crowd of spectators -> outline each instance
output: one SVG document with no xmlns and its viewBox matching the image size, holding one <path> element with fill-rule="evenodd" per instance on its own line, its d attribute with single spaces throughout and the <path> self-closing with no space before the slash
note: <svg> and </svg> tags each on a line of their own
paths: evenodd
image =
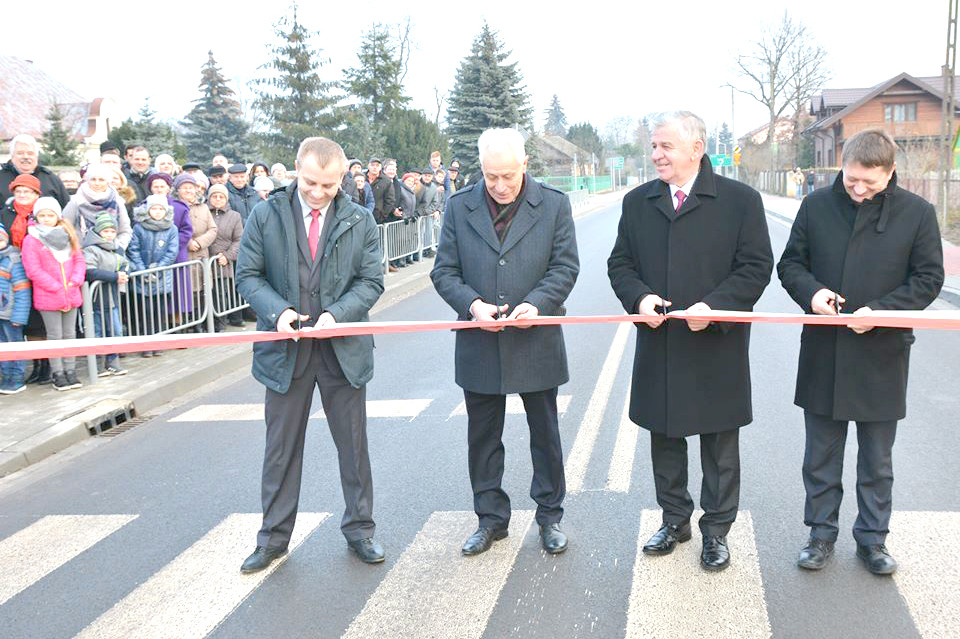
<svg viewBox="0 0 960 639">
<path fill-rule="evenodd" d="M 232 162 L 221 153 L 214 156 L 207 167 L 192 161 L 179 166 L 167 152 L 152 158 L 150 150 L 139 144 L 122 149 L 107 141 L 101 145 L 99 162 L 55 173 L 39 164 L 39 144 L 32 136 L 19 134 L 10 143 L 10 160 L 0 168 L 0 343 L 33 339 L 68 339 L 76 337 L 83 282 L 100 282 L 94 305 L 95 336 L 120 336 L 133 330 L 148 335 L 183 323 L 198 302 L 203 283 L 199 269 L 163 270 L 176 264 L 214 257 L 221 286 L 233 290 L 232 276 L 244 224 L 256 204 L 293 181 L 284 164 Z M 396 159 L 369 158 L 365 170 L 360 160 L 350 160 L 341 189 L 373 215 L 379 225 L 425 218 L 424 238 L 439 224 L 447 197 L 465 184 L 456 158 L 445 169 L 440 152 L 435 151 L 424 168 L 412 168 L 399 175 Z M 0 362 L 0 395 L 23 392 L 27 383 L 52 384 L 57 391 L 81 387 L 73 357 L 34 360 L 27 376 L 28 362 Z M 116 355 L 98 356 L 98 375 L 106 377 L 126 374 Z M 256 318 L 246 309 L 215 320 L 215 331 Z M 388 269 L 393 272 L 419 259 L 418 255 L 390 262 Z M 137 272 L 159 269 L 149 277 L 136 277 Z M 160 356 L 159 351 L 145 351 L 141 357 Z M 130 294 L 137 297 L 135 305 L 127 300 Z"/>
</svg>

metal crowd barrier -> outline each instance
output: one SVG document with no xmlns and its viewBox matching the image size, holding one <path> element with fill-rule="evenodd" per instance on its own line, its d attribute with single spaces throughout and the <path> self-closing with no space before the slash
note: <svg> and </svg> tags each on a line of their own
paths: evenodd
<svg viewBox="0 0 960 639">
<path fill-rule="evenodd" d="M 585 188 L 568 192 L 567 194 L 571 203 L 572 209 L 575 210 L 586 205 L 589 200 L 589 190 Z"/>
<path fill-rule="evenodd" d="M 235 290 L 235 280 L 226 267 L 221 267 L 215 258 L 206 258 L 130 273 L 127 284 L 121 285 L 100 281 L 86 282 L 83 287 L 82 328 L 85 337 L 132 335 L 143 336 L 178 332 L 193 327 L 204 326 L 213 333 L 215 318 L 224 316 L 249 306 Z M 91 384 L 97 380 L 97 356 L 91 355 L 86 358 Z"/>
<path fill-rule="evenodd" d="M 386 273 L 391 261 L 414 255 L 421 258 L 424 251 L 428 249 L 437 250 L 443 219 L 442 212 L 439 219 L 435 221 L 432 217 L 421 217 L 410 220 L 400 220 L 379 225 L 380 233 L 380 243 L 383 269 Z"/>
</svg>

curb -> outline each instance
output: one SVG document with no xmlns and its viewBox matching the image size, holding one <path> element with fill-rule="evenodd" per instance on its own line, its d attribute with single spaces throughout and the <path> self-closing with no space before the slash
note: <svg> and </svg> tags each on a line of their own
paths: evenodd
<svg viewBox="0 0 960 639">
<path fill-rule="evenodd" d="M 947 287 L 943 287 L 938 297 L 942 300 L 956 307 L 960 308 L 960 291 Z"/>
</svg>

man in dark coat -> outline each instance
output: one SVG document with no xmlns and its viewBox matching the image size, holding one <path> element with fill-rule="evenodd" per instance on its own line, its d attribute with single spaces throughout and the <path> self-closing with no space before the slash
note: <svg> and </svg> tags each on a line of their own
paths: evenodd
<svg viewBox="0 0 960 639">
<path fill-rule="evenodd" d="M 522 135 L 511 129 L 490 129 L 479 136 L 478 147 L 485 180 L 451 197 L 431 278 L 438 293 L 455 310 L 460 320 L 489 320 L 502 315 L 512 320 L 565 313 L 563 305 L 580 271 L 570 202 L 564 194 L 525 175 L 527 162 Z M 561 443 L 558 429 L 557 388 L 569 379 L 561 326 L 540 326 L 497 330 L 460 330 L 456 336 L 455 363 L 456 383 L 463 388 L 468 419 L 468 464 L 479 528 L 463 545 L 463 555 L 474 555 L 486 551 L 494 541 L 506 537 L 511 514 L 509 496 L 500 488 L 504 467 L 503 433 L 506 394 L 519 393 L 526 411 L 534 473 L 530 494 L 537 503 L 536 518 L 543 548 L 550 553 L 564 552 L 568 542 L 560 527 L 565 486 Z"/>
<path fill-rule="evenodd" d="M 153 173 L 151 166 L 151 159 L 149 151 L 144 147 L 140 145 L 136 145 L 128 148 L 130 158 L 129 165 L 124 171 L 128 181 L 128 185 L 132 187 L 136 193 L 138 202 L 143 201 L 150 193 L 148 182 L 149 178 Z"/>
<path fill-rule="evenodd" d="M 70 198 L 63 183 L 55 174 L 45 167 L 39 165 L 39 143 L 31 136 L 23 134 L 14 137 L 10 143 L 11 159 L 0 167 L 0 205 L 13 195 L 8 185 L 20 174 L 32 175 L 40 181 L 41 189 L 41 197 L 46 196 L 52 197 L 60 203 L 61 207 L 65 207 Z"/>
<path fill-rule="evenodd" d="M 247 166 L 241 162 L 229 166 L 227 188 L 229 196 L 229 202 L 230 208 L 238 212 L 245 223 L 253 209 L 262 199 L 248 183 Z"/>
<path fill-rule="evenodd" d="M 283 190 L 278 190 L 252 212 L 245 225 L 236 270 L 237 290 L 256 311 L 258 329 L 294 333 L 297 324 L 309 321 L 319 327 L 368 320 L 368 313 L 383 291 L 378 231 L 371 215 L 339 190 L 347 161 L 340 146 L 325 138 L 306 138 L 297 153 L 297 180 Z M 373 490 L 366 434 L 365 386 L 373 376 L 373 338 L 367 335 L 323 339 L 285 340 L 254 344 L 253 376 L 266 386 L 265 412 L 266 444 L 262 483 L 263 523 L 254 553 L 243 563 L 242 572 L 260 571 L 286 551 L 296 518 L 303 459 L 303 445 L 314 389 L 318 385 L 330 432 L 337 448 L 342 488 L 346 506 L 340 527 L 352 551 L 366 563 L 383 562 L 384 550 L 373 538 L 375 526 L 372 517 Z"/>
<path fill-rule="evenodd" d="M 897 186 L 895 167 L 896 143 L 883 130 L 865 130 L 845 141 L 842 156 L 842 169 L 832 188 L 816 190 L 801 203 L 777 272 L 786 291 L 808 313 L 833 315 L 846 311 L 868 316 L 871 311 L 922 310 L 937 297 L 944 279 L 942 246 L 934 209 L 927 201 Z M 803 477 L 806 493 L 804 522 L 810 529 L 810 538 L 797 560 L 800 567 L 815 570 L 823 567 L 832 554 L 838 534 L 838 516 L 842 495 L 843 452 L 849 420 L 856 420 L 858 441 L 857 494 L 859 513 L 853 529 L 858 555 L 871 573 L 892 575 L 897 565 L 884 546 L 890 520 L 893 477 L 892 454 L 897 422 L 905 416 L 908 360 L 914 337 L 911 329 L 871 328 L 866 319 L 863 325 L 846 327 L 804 326 L 799 359 L 795 403 L 804 409 L 806 436 Z"/>
<path fill-rule="evenodd" d="M 665 320 L 659 312 L 687 310 L 691 313 L 719 310 L 750 311 L 769 281 L 773 260 L 760 194 L 743 184 L 714 174 L 704 150 L 706 135 L 703 121 L 690 112 L 681 111 L 659 115 L 652 124 L 652 160 L 660 177 L 633 190 L 624 198 L 617 240 L 608 261 L 608 273 L 613 289 L 627 311 L 651 318 L 638 325 L 629 414 L 632 421 L 651 431 L 651 452 L 657 499 L 663 511 L 663 525 L 642 550 L 650 556 L 671 553 L 677 543 L 691 539 L 690 518 L 695 507 L 687 488 L 687 436 L 699 434 L 703 475 L 700 503 L 705 513 L 698 522 L 703 538 L 701 565 L 708 570 L 722 570 L 730 564 L 726 536 L 736 517 L 739 501 L 739 428 L 752 421 L 749 361 L 749 325 Z"/>
<path fill-rule="evenodd" d="M 393 213 L 396 208 L 396 198 L 392 180 L 381 174 L 382 164 L 379 158 L 371 158 L 368 163 L 367 178 L 373 190 L 375 202 L 374 211 L 374 218 L 378 224 L 383 224 L 394 220 Z"/>
</svg>

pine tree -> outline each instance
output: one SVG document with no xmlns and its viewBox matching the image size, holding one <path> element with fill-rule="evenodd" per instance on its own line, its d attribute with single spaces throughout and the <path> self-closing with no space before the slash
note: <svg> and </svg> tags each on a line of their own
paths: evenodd
<svg viewBox="0 0 960 639">
<path fill-rule="evenodd" d="M 439 150 L 448 165 L 450 158 L 448 152 L 448 141 L 438 126 L 421 111 L 412 109 L 398 109 L 393 112 L 384 129 L 384 147 L 396 159 L 401 170 L 418 169 L 425 166 L 432 151 Z"/>
<path fill-rule="evenodd" d="M 54 102 L 46 116 L 50 126 L 40 141 L 42 151 L 39 158 L 39 162 L 44 165 L 55 166 L 74 166 L 77 162 L 77 149 L 80 143 L 73 131 L 64 121 L 66 116 L 58 104 Z"/>
<path fill-rule="evenodd" d="M 733 154 L 733 136 L 726 122 L 723 122 L 718 135 L 718 139 L 722 153 Z"/>
<path fill-rule="evenodd" d="M 470 54 L 461 62 L 449 100 L 447 115 L 448 133 L 451 137 L 453 154 L 460 157 L 465 174 L 479 169 L 478 155 L 476 144 L 480 134 L 486 129 L 495 127 L 502 128 L 522 126 L 532 131 L 531 120 L 532 110 L 528 104 L 528 99 L 516 62 L 506 64 L 511 52 L 503 50 L 503 45 L 488 25 L 484 24 L 482 31 L 474 40 Z"/>
<path fill-rule="evenodd" d="M 345 79 L 342 84 L 344 89 L 366 107 L 374 128 L 381 128 L 395 109 L 402 108 L 409 102 L 410 98 L 404 94 L 404 88 L 401 82 L 403 64 L 399 56 L 399 46 L 386 27 L 378 23 L 374 23 L 370 30 L 364 34 L 357 54 L 359 65 L 344 71 Z"/>
<path fill-rule="evenodd" d="M 210 50 L 207 62 L 202 66 L 200 87 L 201 97 L 194 101 L 195 105 L 182 122 L 185 129 L 184 139 L 190 158 L 203 162 L 209 161 L 215 154 L 220 153 L 238 160 L 246 157 L 249 151 L 248 136 L 249 126 L 243 119 L 240 104 L 236 99 L 234 91 L 229 87 Z"/>
<path fill-rule="evenodd" d="M 599 134 L 593 125 L 587 122 L 572 125 L 567 132 L 566 139 L 582 149 L 595 155 L 598 162 L 600 162 L 603 154 L 603 144 Z"/>
<path fill-rule="evenodd" d="M 547 118 L 544 128 L 544 133 L 564 137 L 567 132 L 567 122 L 566 117 L 559 102 L 558 96 L 555 93 L 552 98 L 550 107 L 544 111 Z"/>
<path fill-rule="evenodd" d="M 148 149 L 153 157 L 162 153 L 168 153 L 174 156 L 177 161 L 182 162 L 186 160 L 186 148 L 180 141 L 172 126 L 167 123 L 154 121 L 156 114 L 149 105 L 149 98 L 147 98 L 138 113 L 139 120 L 135 121 L 130 117 L 119 126 L 112 128 L 107 138 L 122 149 L 132 145 L 141 145 Z"/>
<path fill-rule="evenodd" d="M 298 21 L 296 4 L 292 6 L 292 15 L 281 19 L 274 27 L 279 43 L 270 47 L 273 59 L 262 67 L 272 72 L 270 76 L 254 80 L 257 96 L 254 106 L 262 115 L 268 129 L 258 137 L 263 155 L 269 163 L 282 162 L 288 165 L 292 163 L 299 145 L 304 138 L 318 135 L 331 136 L 337 122 L 332 110 L 338 99 L 329 95 L 335 83 L 322 81 L 317 71 L 329 60 L 319 58 L 320 49 L 313 48 L 311 41 L 315 34 L 309 31 Z"/>
</svg>

